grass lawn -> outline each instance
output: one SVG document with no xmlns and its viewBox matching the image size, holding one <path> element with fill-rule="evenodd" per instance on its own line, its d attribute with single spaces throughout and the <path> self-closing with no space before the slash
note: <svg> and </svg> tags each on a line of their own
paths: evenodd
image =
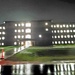
<svg viewBox="0 0 75 75">
<path fill-rule="evenodd" d="M 36 62 L 34 61 L 43 62 L 48 62 L 58 60 L 75 60 L 75 45 L 59 45 L 61 46 L 57 46 L 49 47 L 50 46 L 46 47 L 30 47 L 18 53 L 13 56 L 8 58 L 9 60 L 18 61 L 29 61 Z"/>
</svg>

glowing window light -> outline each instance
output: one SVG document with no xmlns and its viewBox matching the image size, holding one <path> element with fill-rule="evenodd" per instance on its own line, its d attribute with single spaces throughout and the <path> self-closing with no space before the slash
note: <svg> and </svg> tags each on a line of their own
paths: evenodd
<svg viewBox="0 0 75 75">
<path fill-rule="evenodd" d="M 69 44 L 72 42 L 68 41 Z"/>
<path fill-rule="evenodd" d="M 20 24 L 24 27 L 24 23 Z"/>
<path fill-rule="evenodd" d="M 56 28 L 59 28 L 59 24 L 55 25 L 58 27 Z"/>
<path fill-rule="evenodd" d="M 59 33 L 59 30 L 56 31 Z"/>
<path fill-rule="evenodd" d="M 70 25 L 66 25 L 66 28 L 70 27 L 68 26 Z"/>
<path fill-rule="evenodd" d="M 54 25 L 54 28 L 56 28 L 56 25 Z"/>
<path fill-rule="evenodd" d="M 48 25 L 48 22 L 46 22 L 45 25 Z"/>
<path fill-rule="evenodd" d="M 17 27 L 17 24 L 15 24 L 15 27 Z"/>
<path fill-rule="evenodd" d="M 4 45 L 4 43 L 1 44 Z"/>
<path fill-rule="evenodd" d="M 51 37 L 54 38 L 54 36 Z"/>
<path fill-rule="evenodd" d="M 1 35 L 1 31 L 0 33 Z"/>
<path fill-rule="evenodd" d="M 72 32 L 72 30 L 69 31 Z"/>
<path fill-rule="evenodd" d="M 75 30 L 72 31 L 75 32 Z"/>
<path fill-rule="evenodd" d="M 71 23 L 69 26 L 72 27 Z"/>
<path fill-rule="evenodd" d="M 54 30 L 54 33 L 56 33 L 56 30 Z"/>
<path fill-rule="evenodd" d="M 75 41 L 71 41 L 72 45 L 74 42 Z"/>
<path fill-rule="evenodd" d="M 67 30 L 64 30 L 64 34 L 66 31 Z"/>
<path fill-rule="evenodd" d="M 60 30 L 61 33 L 63 33 L 63 30 Z"/>
<path fill-rule="evenodd" d="M 20 36 L 23 38 L 24 38 L 24 35 Z"/>
<path fill-rule="evenodd" d="M 67 30 L 67 33 L 69 33 L 69 30 Z"/>
<path fill-rule="evenodd" d="M 27 33 L 31 33 L 31 28 L 30 30 L 29 28 L 24 31 Z"/>
<path fill-rule="evenodd" d="M 75 38 L 75 35 L 74 36 Z"/>
<path fill-rule="evenodd" d="M 14 31 L 17 32 L 17 30 Z"/>
<path fill-rule="evenodd" d="M 26 23 L 26 27 L 31 27 L 31 23 Z"/>
<path fill-rule="evenodd" d="M 65 24 L 63 24 L 63 27 L 65 27 Z"/>
<path fill-rule="evenodd" d="M 54 44 L 54 41 L 52 41 L 52 44 Z"/>
<path fill-rule="evenodd" d="M 5 29 L 5 27 L 3 26 L 4 31 Z"/>
<path fill-rule="evenodd" d="M 64 34 L 64 38 L 67 38 L 66 34 L 65 36 Z"/>
<path fill-rule="evenodd" d="M 58 45 L 59 44 L 62 42 L 58 41 Z"/>
<path fill-rule="evenodd" d="M 42 38 L 42 35 L 40 33 L 39 38 Z"/>
<path fill-rule="evenodd" d="M 53 34 L 53 29 L 52 32 Z"/>
<path fill-rule="evenodd" d="M 25 44 L 23 43 L 25 42 L 21 42 L 21 45 Z"/>
<path fill-rule="evenodd" d="M 53 25 L 50 26 L 53 28 Z"/>
<path fill-rule="evenodd" d="M 3 28 L 1 27 L 0 27 L 1 30 Z"/>
<path fill-rule="evenodd" d="M 28 33 L 25 37 L 25 38 L 30 39 L 31 39 L 31 35 L 29 34 Z"/>
<path fill-rule="evenodd" d="M 18 34 L 18 38 L 21 38 L 20 34 L 19 36 Z"/>
<path fill-rule="evenodd" d="M 22 29 L 22 32 L 24 32 L 24 29 Z"/>
<path fill-rule="evenodd" d="M 14 36 L 15 40 L 17 37 L 18 36 Z"/>
<path fill-rule="evenodd" d="M 67 35 L 68 38 L 70 38 L 70 35 Z"/>
<path fill-rule="evenodd" d="M 60 38 L 60 36 L 57 37 Z"/>
<path fill-rule="evenodd" d="M 57 38 L 57 36 L 54 37 Z"/>
<path fill-rule="evenodd" d="M 5 32 L 2 32 L 3 35 L 5 35 Z"/>
<path fill-rule="evenodd" d="M 19 29 L 18 32 L 19 33 L 22 31 Z"/>
<path fill-rule="evenodd" d="M 17 42 L 14 42 L 14 45 L 17 45 Z"/>
<path fill-rule="evenodd" d="M 50 29 L 46 28 L 45 31 L 48 31 Z"/>
<path fill-rule="evenodd" d="M 6 37 L 2 37 L 2 40 L 6 39 L 4 38 Z"/>
<path fill-rule="evenodd" d="M 63 38 L 63 35 L 61 35 L 61 38 Z"/>
<path fill-rule="evenodd" d="M 71 38 L 73 38 L 73 35 L 71 35 Z"/>
<path fill-rule="evenodd" d="M 64 44 L 64 41 L 61 41 L 62 44 Z"/>
<path fill-rule="evenodd" d="M 62 28 L 62 25 L 60 25 L 60 28 Z"/>
<path fill-rule="evenodd" d="M 57 44 L 57 41 L 55 41 L 55 44 Z"/>
<path fill-rule="evenodd" d="M 67 41 L 65 41 L 65 44 L 67 44 Z"/>
<path fill-rule="evenodd" d="M 21 26 L 21 24 L 18 24 L 18 26 Z"/>
<path fill-rule="evenodd" d="M 73 27 L 75 27 L 75 24 L 73 24 Z"/>
</svg>

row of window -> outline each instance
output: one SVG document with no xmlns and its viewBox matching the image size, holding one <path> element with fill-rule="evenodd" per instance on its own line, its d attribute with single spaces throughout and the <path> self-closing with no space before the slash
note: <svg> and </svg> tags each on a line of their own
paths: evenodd
<svg viewBox="0 0 75 75">
<path fill-rule="evenodd" d="M 61 24 L 57 24 L 55 25 L 51 25 L 52 28 L 64 28 L 75 27 L 75 24 L 65 24 L 59 25 Z"/>
<path fill-rule="evenodd" d="M 5 34 L 4 30 L 3 32 L 0 32 L 0 36 L 2 33 L 2 35 L 6 35 Z"/>
<path fill-rule="evenodd" d="M 15 24 L 15 27 L 19 26 L 20 28 L 20 26 L 25 27 L 23 26 L 27 27 L 31 27 L 31 23 L 20 23 L 22 24 L 18 23 L 20 24 Z"/>
<path fill-rule="evenodd" d="M 52 30 L 52 33 L 69 33 L 72 32 L 70 33 L 75 32 L 75 28 L 74 30 Z"/>
<path fill-rule="evenodd" d="M 74 44 L 75 42 L 75 41 L 52 41 L 52 44 Z"/>
<path fill-rule="evenodd" d="M 24 31 L 24 29 L 20 29 L 16 30 L 16 28 L 14 31 L 19 33 L 23 32 L 27 33 L 31 33 L 31 29 L 29 28 L 25 29 Z"/>
<path fill-rule="evenodd" d="M 1 25 L 0 28 L 1 29 L 5 30 L 5 26 L 2 27 Z"/>
<path fill-rule="evenodd" d="M 56 35 L 51 37 L 54 38 L 75 38 L 75 35 L 57 35 L 59 36 Z"/>
<path fill-rule="evenodd" d="M 0 37 L 0 40 L 5 40 L 5 37 Z"/>
<path fill-rule="evenodd" d="M 0 43 L 1 46 L 5 45 L 3 44 L 5 43 Z"/>
</svg>

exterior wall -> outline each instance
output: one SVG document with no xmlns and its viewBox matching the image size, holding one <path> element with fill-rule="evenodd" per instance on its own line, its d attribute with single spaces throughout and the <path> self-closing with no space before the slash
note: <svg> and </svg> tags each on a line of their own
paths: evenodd
<svg viewBox="0 0 75 75">
<path fill-rule="evenodd" d="M 33 46 L 31 45 L 44 46 L 52 45 L 61 44 L 75 44 L 75 23 L 54 23 L 49 20 L 42 20 L 38 21 L 28 21 L 30 22 L 26 21 L 23 22 L 17 21 L 18 22 L 14 21 L 6 21 L 4 24 L 0 25 L 0 44 L 1 46 L 8 45 L 28 45 Z"/>
</svg>

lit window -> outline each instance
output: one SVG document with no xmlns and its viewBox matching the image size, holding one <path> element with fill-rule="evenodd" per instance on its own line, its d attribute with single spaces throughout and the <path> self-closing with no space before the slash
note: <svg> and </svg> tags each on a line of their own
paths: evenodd
<svg viewBox="0 0 75 75">
<path fill-rule="evenodd" d="M 72 30 L 69 31 L 72 32 Z"/>
<path fill-rule="evenodd" d="M 63 24 L 63 27 L 65 27 L 65 24 Z"/>
<path fill-rule="evenodd" d="M 14 42 L 14 45 L 17 45 L 17 42 Z"/>
<path fill-rule="evenodd" d="M 75 30 L 72 31 L 75 32 Z"/>
<path fill-rule="evenodd" d="M 17 30 L 14 31 L 17 32 Z"/>
<path fill-rule="evenodd" d="M 61 33 L 63 33 L 63 30 L 60 30 Z"/>
<path fill-rule="evenodd" d="M 61 35 L 61 38 L 63 38 L 63 35 Z"/>
<path fill-rule="evenodd" d="M 59 33 L 59 30 L 56 31 Z"/>
<path fill-rule="evenodd" d="M 74 42 L 75 41 L 71 41 L 72 45 Z"/>
<path fill-rule="evenodd" d="M 1 35 L 1 31 L 0 33 Z"/>
<path fill-rule="evenodd" d="M 14 25 L 17 27 L 17 24 Z"/>
<path fill-rule="evenodd" d="M 6 23 L 4 22 L 3 22 L 4 24 Z"/>
<path fill-rule="evenodd" d="M 1 30 L 3 28 L 1 27 L 0 27 Z"/>
<path fill-rule="evenodd" d="M 61 41 L 62 44 L 64 44 L 64 41 Z"/>
<path fill-rule="evenodd" d="M 54 41 L 52 41 L 52 44 L 54 44 Z"/>
<path fill-rule="evenodd" d="M 66 31 L 67 30 L 64 30 L 64 34 Z"/>
<path fill-rule="evenodd" d="M 71 35 L 71 38 L 73 38 L 73 35 Z"/>
<path fill-rule="evenodd" d="M 53 28 L 53 25 L 50 26 Z"/>
<path fill-rule="evenodd" d="M 75 38 L 75 35 L 74 36 Z"/>
<path fill-rule="evenodd" d="M 14 36 L 15 40 L 17 37 L 18 36 Z"/>
<path fill-rule="evenodd" d="M 69 33 L 69 30 L 67 30 L 67 33 Z"/>
<path fill-rule="evenodd" d="M 2 37 L 2 40 L 6 39 L 4 38 L 6 37 Z"/>
<path fill-rule="evenodd" d="M 23 43 L 25 42 L 21 42 L 21 45 L 25 44 Z"/>
<path fill-rule="evenodd" d="M 31 33 L 31 28 L 30 30 L 29 28 L 25 30 L 27 34 L 28 33 Z"/>
<path fill-rule="evenodd" d="M 60 28 L 62 28 L 62 25 L 60 25 Z"/>
<path fill-rule="evenodd" d="M 5 27 L 2 28 L 5 29 Z"/>
<path fill-rule="evenodd" d="M 54 37 L 57 38 L 57 36 Z"/>
<path fill-rule="evenodd" d="M 2 32 L 3 35 L 5 35 L 5 32 Z"/>
<path fill-rule="evenodd" d="M 51 37 L 54 38 L 54 36 Z"/>
<path fill-rule="evenodd" d="M 20 24 L 23 26 L 24 26 L 24 23 Z"/>
<path fill-rule="evenodd" d="M 66 28 L 70 27 L 68 26 L 70 25 L 66 25 Z"/>
<path fill-rule="evenodd" d="M 53 34 L 53 29 L 52 32 Z"/>
<path fill-rule="evenodd" d="M 70 26 L 71 27 L 72 27 L 71 23 Z"/>
<path fill-rule="evenodd" d="M 60 38 L 60 36 L 57 37 Z"/>
<path fill-rule="evenodd" d="M 26 27 L 31 27 L 31 23 L 26 23 Z"/>
<path fill-rule="evenodd" d="M 70 38 L 70 35 L 67 35 L 68 38 Z"/>
<path fill-rule="evenodd" d="M 67 44 L 67 41 L 65 41 L 65 44 Z"/>
<path fill-rule="evenodd" d="M 58 44 L 60 44 L 60 41 L 58 41 Z"/>
<path fill-rule="evenodd" d="M 24 38 L 24 35 L 20 36 L 23 38 Z"/>
<path fill-rule="evenodd" d="M 54 33 L 56 33 L 56 30 L 54 30 Z"/>
<path fill-rule="evenodd" d="M 4 45 L 4 43 L 1 44 Z"/>
<path fill-rule="evenodd" d="M 24 29 L 22 29 L 22 32 L 24 32 Z"/>
<path fill-rule="evenodd" d="M 74 27 L 75 27 L 74 23 L 73 26 Z"/>
<path fill-rule="evenodd" d="M 48 25 L 48 22 L 46 22 L 45 25 Z"/>
<path fill-rule="evenodd" d="M 55 41 L 55 44 L 57 44 L 57 41 Z"/>
<path fill-rule="evenodd" d="M 70 41 L 67 42 L 70 44 Z"/>
<path fill-rule="evenodd" d="M 18 26 L 21 26 L 19 23 Z"/>
<path fill-rule="evenodd" d="M 56 28 L 56 25 L 54 25 L 54 28 Z"/>
<path fill-rule="evenodd" d="M 31 35 L 29 34 L 28 33 L 25 37 L 25 38 L 30 39 L 31 39 Z"/>
<path fill-rule="evenodd" d="M 19 29 L 18 32 L 19 33 L 22 31 Z"/>
<path fill-rule="evenodd" d="M 44 29 L 47 31 L 48 31 L 48 28 Z"/>
<path fill-rule="evenodd" d="M 64 38 L 67 38 L 66 34 L 65 36 L 64 34 Z"/>
<path fill-rule="evenodd" d="M 42 35 L 40 33 L 39 38 L 42 38 Z"/>
<path fill-rule="evenodd" d="M 22 36 L 18 35 L 18 39 L 19 38 Z"/>
<path fill-rule="evenodd" d="M 57 24 L 57 28 L 59 28 L 59 24 Z"/>
</svg>

